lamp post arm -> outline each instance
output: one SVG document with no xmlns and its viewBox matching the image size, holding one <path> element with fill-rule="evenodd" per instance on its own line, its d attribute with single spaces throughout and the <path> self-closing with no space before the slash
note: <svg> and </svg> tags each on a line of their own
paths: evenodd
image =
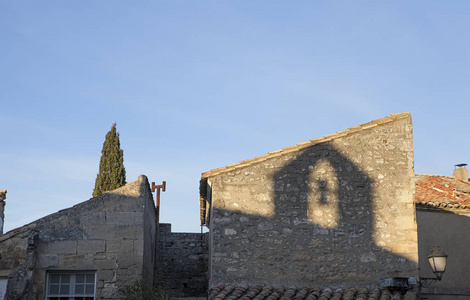
<svg viewBox="0 0 470 300">
<path fill-rule="evenodd" d="M 421 278 L 420 277 L 419 284 L 422 287 L 427 287 L 431 285 L 433 283 L 441 280 L 442 279 L 438 277 L 432 278 L 423 278 L 425 277 Z"/>
</svg>

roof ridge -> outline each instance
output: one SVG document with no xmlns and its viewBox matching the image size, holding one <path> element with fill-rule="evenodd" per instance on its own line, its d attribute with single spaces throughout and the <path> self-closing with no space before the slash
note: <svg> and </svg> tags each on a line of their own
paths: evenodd
<svg viewBox="0 0 470 300">
<path fill-rule="evenodd" d="M 415 174 L 415 177 L 419 176 L 431 178 L 444 178 L 452 180 L 457 180 L 462 183 L 470 184 L 470 181 L 463 179 L 452 176 L 444 175 L 437 175 L 419 174 Z"/>
<path fill-rule="evenodd" d="M 282 148 L 278 150 L 268 152 L 267 154 L 256 156 L 250 159 L 244 160 L 237 163 L 231 164 L 202 173 L 201 177 L 205 178 L 233 169 L 245 166 L 253 163 L 258 162 L 284 154 L 302 150 L 309 147 L 334 140 L 335 139 L 368 129 L 400 119 L 412 116 L 409 112 L 403 112 L 401 113 L 395 113 L 380 119 L 378 119 L 339 131 L 335 133 L 327 135 L 304 142 L 298 143 L 294 145 Z"/>
</svg>

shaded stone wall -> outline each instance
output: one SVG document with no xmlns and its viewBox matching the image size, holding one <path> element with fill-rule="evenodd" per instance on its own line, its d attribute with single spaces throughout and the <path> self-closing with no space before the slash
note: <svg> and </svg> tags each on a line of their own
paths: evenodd
<svg viewBox="0 0 470 300">
<path fill-rule="evenodd" d="M 25 299 L 45 299 L 46 275 L 48 271 L 68 271 L 87 270 L 96 272 L 96 296 L 100 299 L 119 299 L 119 288 L 132 284 L 134 280 L 143 278 L 152 283 L 154 266 L 155 248 L 150 249 L 155 242 L 154 226 L 145 223 L 155 222 L 155 217 L 147 213 L 148 210 L 154 214 L 155 208 L 146 176 L 140 176 L 138 181 L 130 183 L 125 186 L 79 204 L 73 207 L 40 219 L 30 224 L 7 233 L 0 237 L 0 271 L 11 271 L 6 293 L 21 293 L 20 289 L 27 289 Z M 28 239 L 33 232 L 37 234 L 37 243 L 32 246 Z M 26 280 L 26 286 L 20 287 Z"/>
<path fill-rule="evenodd" d="M 431 270 L 427 257 L 434 246 L 441 246 L 449 256 L 447 261 L 446 270 L 441 281 L 435 282 L 428 288 L 424 288 L 422 292 L 428 299 L 459 299 L 458 294 L 462 297 L 470 298 L 470 284 L 468 278 L 468 267 L 470 264 L 470 240 L 464 237 L 470 230 L 470 209 L 443 209 L 418 206 L 417 213 L 418 229 L 419 251 L 420 260 L 419 264 L 420 270 L 420 276 L 430 278 L 436 277 Z M 443 295 L 448 294 L 447 298 Z"/>
<path fill-rule="evenodd" d="M 167 291 L 174 297 L 207 297 L 208 283 L 207 275 L 208 267 L 208 255 L 207 234 L 191 233 L 171 233 L 171 224 L 160 224 L 157 261 L 156 286 Z"/>
<path fill-rule="evenodd" d="M 143 229 L 143 266 L 142 275 L 145 280 L 151 285 L 152 285 L 155 279 L 156 258 L 157 244 L 157 217 L 155 211 L 155 206 L 152 193 L 151 194 L 150 186 L 148 186 L 146 201 L 144 212 Z"/>
<path fill-rule="evenodd" d="M 209 218 L 210 238 L 210 287 L 220 284 L 271 284 L 305 286 L 313 282 L 318 285 L 355 286 L 377 284 L 380 277 L 417 276 L 418 253 L 416 220 L 413 201 L 414 192 L 413 150 L 411 116 L 407 113 L 393 116 L 385 120 L 326 137 L 312 146 L 297 151 L 295 146 L 285 150 L 277 151 L 251 163 L 229 166 L 219 172 L 210 172 L 207 176 L 211 207 Z"/>
</svg>

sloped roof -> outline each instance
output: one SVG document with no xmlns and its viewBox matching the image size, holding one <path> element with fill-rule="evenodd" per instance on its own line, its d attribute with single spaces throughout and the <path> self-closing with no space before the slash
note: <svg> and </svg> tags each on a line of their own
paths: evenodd
<svg viewBox="0 0 470 300">
<path fill-rule="evenodd" d="M 339 132 L 314 139 L 275 151 L 270 152 L 267 154 L 259 156 L 219 168 L 213 169 L 202 174 L 202 178 L 206 178 L 227 171 L 237 168 L 242 167 L 271 158 L 279 156 L 283 154 L 301 150 L 319 144 L 327 142 L 374 127 L 394 121 L 398 119 L 410 118 L 411 114 L 408 112 L 404 112 L 390 115 L 381 119 L 374 120 L 370 122 L 353 127 L 347 129 Z"/>
<path fill-rule="evenodd" d="M 238 299 L 247 300 L 298 300 L 337 300 L 341 299 L 352 300 L 358 299 L 379 300 L 398 300 L 403 299 L 404 293 L 400 291 L 396 291 L 392 292 L 387 289 L 374 288 L 370 289 L 365 288 L 359 289 L 354 288 L 344 289 L 338 289 L 311 287 L 306 287 L 300 288 L 292 287 L 286 288 L 281 286 L 276 288 L 269 286 L 264 286 L 258 285 L 250 287 L 246 286 L 229 286 L 220 285 L 210 288 L 208 300 L 234 300 Z"/>
<path fill-rule="evenodd" d="M 454 177 L 437 175 L 416 175 L 415 180 L 415 201 L 416 205 L 440 208 L 457 209 L 470 209 L 470 182 L 460 179 Z"/>
</svg>

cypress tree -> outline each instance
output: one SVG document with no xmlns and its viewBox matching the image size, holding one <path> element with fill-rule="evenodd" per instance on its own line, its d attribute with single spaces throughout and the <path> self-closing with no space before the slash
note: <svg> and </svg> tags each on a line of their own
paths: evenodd
<svg viewBox="0 0 470 300">
<path fill-rule="evenodd" d="M 126 184 L 126 173 L 123 162 L 123 151 L 120 147 L 119 133 L 116 130 L 116 123 L 114 123 L 110 131 L 106 135 L 101 153 L 102 153 L 100 160 L 99 171 L 95 183 L 95 187 L 93 193 L 93 197 L 101 196 L 104 192 L 118 188 Z"/>
</svg>

